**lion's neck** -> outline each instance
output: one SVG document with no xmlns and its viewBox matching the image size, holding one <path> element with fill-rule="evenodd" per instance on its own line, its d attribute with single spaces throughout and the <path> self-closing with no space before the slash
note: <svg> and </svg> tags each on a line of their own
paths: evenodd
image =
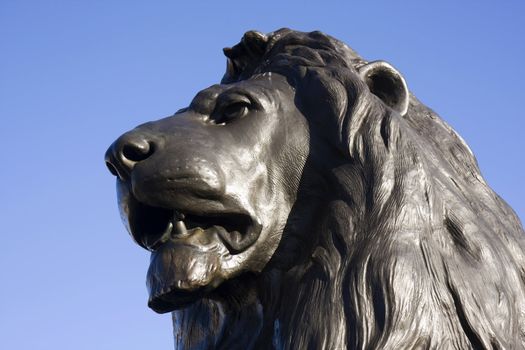
<svg viewBox="0 0 525 350">
<path fill-rule="evenodd" d="M 272 337 L 274 348 L 279 349 L 299 349 L 303 348 L 322 349 L 341 349 L 346 348 L 347 337 L 346 320 L 342 289 L 343 278 L 338 277 L 338 270 L 327 265 L 334 262 L 328 262 L 333 257 L 332 252 L 318 250 L 313 253 L 316 257 L 292 269 L 282 273 L 279 294 L 276 298 L 274 310 L 269 310 L 273 319 L 273 330 Z M 324 261 L 320 263 L 317 258 Z"/>
<path fill-rule="evenodd" d="M 287 281 L 293 283 L 282 283 L 279 294 L 274 296 L 274 300 L 244 300 L 240 304 L 232 306 L 231 301 L 204 299 L 184 309 L 172 312 L 175 349 L 180 350 L 213 349 L 296 349 L 306 344 L 313 345 L 317 349 L 339 348 L 345 344 L 345 333 L 344 316 L 340 315 L 342 308 L 335 306 L 342 301 L 334 301 L 334 291 L 329 288 L 320 288 L 314 285 L 304 286 L 295 285 L 295 281 Z M 276 284 L 269 287 L 275 290 Z"/>
<path fill-rule="evenodd" d="M 172 313 L 174 331 L 175 349 L 187 350 L 204 349 L 250 349 L 254 347 L 254 343 L 262 328 L 262 309 L 260 305 L 255 304 L 247 305 L 241 310 L 232 310 L 225 302 L 207 299 L 203 299 L 195 304 L 184 309 L 176 311 Z"/>
<path fill-rule="evenodd" d="M 212 297 L 204 298 L 185 308 L 172 313 L 175 343 L 175 349 L 187 350 L 206 349 L 249 349 L 272 348 L 268 345 L 259 343 L 260 339 L 266 338 L 266 331 L 264 330 L 267 314 L 263 305 L 260 301 L 257 284 L 257 279 L 253 276 L 243 276 L 242 280 L 235 280 L 226 282 L 214 292 Z"/>
</svg>

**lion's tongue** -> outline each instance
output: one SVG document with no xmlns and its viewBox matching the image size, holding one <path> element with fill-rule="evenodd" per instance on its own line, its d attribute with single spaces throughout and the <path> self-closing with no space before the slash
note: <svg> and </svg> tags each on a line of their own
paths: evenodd
<svg viewBox="0 0 525 350">
<path fill-rule="evenodd" d="M 150 297 L 149 304 L 156 312 L 166 312 L 164 303 L 182 304 L 188 296 L 198 290 L 205 289 L 211 289 L 217 286 L 222 280 L 218 272 L 220 256 L 227 254 L 227 250 L 215 234 L 206 234 L 202 231 L 194 233 L 184 241 L 176 240 L 167 242 L 158 250 L 152 253 L 147 278 L 147 285 Z M 160 303 L 163 307 L 155 307 Z"/>
</svg>

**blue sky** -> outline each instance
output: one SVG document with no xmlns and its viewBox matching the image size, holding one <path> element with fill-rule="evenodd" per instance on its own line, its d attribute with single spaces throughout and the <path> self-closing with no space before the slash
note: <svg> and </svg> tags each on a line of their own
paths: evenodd
<svg viewBox="0 0 525 350">
<path fill-rule="evenodd" d="M 226 67 L 221 47 L 235 45 L 246 30 L 256 29 L 267 33 L 284 26 L 306 31 L 319 29 L 344 41 L 369 60 L 386 59 L 403 73 L 411 90 L 455 128 L 473 149 L 486 180 L 516 211 L 523 221 L 525 217 L 524 183 L 525 75 L 525 3 L 521 1 L 372 1 L 314 1 L 213 2 L 209 1 L 41 1 L 4 0 L 0 1 L 0 132 L 2 154 L 0 166 L 0 232 L 3 245 L 0 257 L 0 347 L 6 349 L 172 349 L 170 315 L 157 315 L 146 307 L 145 275 L 149 259 L 147 252 L 132 243 L 121 224 L 116 207 L 114 181 L 104 166 L 103 155 L 108 145 L 123 132 L 143 122 L 164 117 L 187 105 L 197 91 L 219 81 Z"/>
</svg>

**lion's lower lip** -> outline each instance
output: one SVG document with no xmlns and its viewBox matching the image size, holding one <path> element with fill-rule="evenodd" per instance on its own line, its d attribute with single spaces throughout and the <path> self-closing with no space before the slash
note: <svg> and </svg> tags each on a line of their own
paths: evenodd
<svg viewBox="0 0 525 350">
<path fill-rule="evenodd" d="M 205 231 L 210 230 L 215 231 L 231 252 L 236 253 L 246 249 L 256 241 L 260 232 L 260 225 L 255 224 L 253 219 L 245 214 L 232 213 L 226 214 L 207 216 L 200 216 L 189 214 L 185 214 L 184 221 L 187 231 L 197 228 Z"/>
</svg>

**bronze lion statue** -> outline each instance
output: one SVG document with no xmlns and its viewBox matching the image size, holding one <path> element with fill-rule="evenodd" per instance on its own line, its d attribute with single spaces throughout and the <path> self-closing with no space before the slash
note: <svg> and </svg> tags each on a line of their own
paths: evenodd
<svg viewBox="0 0 525 350">
<path fill-rule="evenodd" d="M 307 33 L 284 29 L 265 35 L 255 31 L 246 32 L 239 44 L 224 50 L 229 65 L 221 83 L 200 91 L 187 107 L 166 118 L 144 124 L 120 136 L 107 151 L 106 163 L 116 178 L 121 215 L 134 241 L 151 252 L 151 262 L 147 276 L 150 307 L 158 313 L 173 313 L 176 349 L 521 349 L 525 347 L 525 235 L 519 220 L 511 208 L 484 182 L 472 153 L 463 140 L 441 118 L 411 95 L 401 73 L 384 61 L 367 62 L 345 44 L 320 32 Z"/>
</svg>

